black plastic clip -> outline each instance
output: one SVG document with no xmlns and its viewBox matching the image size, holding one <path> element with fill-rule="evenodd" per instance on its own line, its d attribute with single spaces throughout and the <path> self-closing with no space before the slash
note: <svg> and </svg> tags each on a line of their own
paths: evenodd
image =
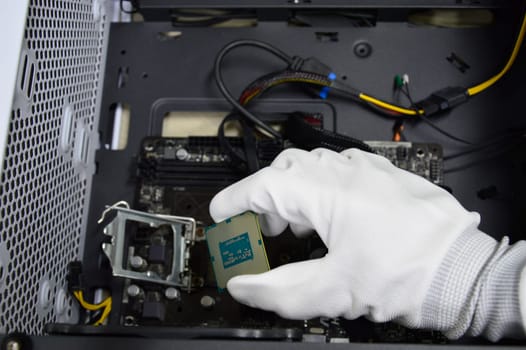
<svg viewBox="0 0 526 350">
<path fill-rule="evenodd" d="M 442 89 L 435 92 L 425 99 L 415 104 L 418 108 L 423 110 L 425 115 L 428 116 L 444 111 L 451 109 L 467 101 L 469 97 L 466 89 L 462 87 L 449 87 Z"/>
</svg>

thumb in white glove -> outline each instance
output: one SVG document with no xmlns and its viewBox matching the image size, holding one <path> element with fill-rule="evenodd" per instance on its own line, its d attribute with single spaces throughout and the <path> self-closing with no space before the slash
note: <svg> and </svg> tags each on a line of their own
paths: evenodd
<svg viewBox="0 0 526 350">
<path fill-rule="evenodd" d="M 328 248 L 328 254 L 320 259 L 285 265 L 263 274 L 232 277 L 227 286 L 230 294 L 239 301 L 250 306 L 273 311 L 284 317 L 294 319 L 307 319 L 320 316 L 354 319 L 363 315 L 375 321 L 395 320 L 413 327 L 422 326 L 421 309 L 436 271 L 453 243 L 461 235 L 475 232 L 480 220 L 478 214 L 468 212 L 446 191 L 417 176 L 396 167 L 385 158 L 353 149 L 338 153 L 323 149 L 310 152 L 290 148 L 281 153 L 271 165 L 227 188 L 215 196 L 210 205 L 210 212 L 215 221 L 219 221 L 248 210 L 259 213 L 263 231 L 268 235 L 278 235 L 289 225 L 294 233 L 300 236 L 315 230 Z"/>
</svg>

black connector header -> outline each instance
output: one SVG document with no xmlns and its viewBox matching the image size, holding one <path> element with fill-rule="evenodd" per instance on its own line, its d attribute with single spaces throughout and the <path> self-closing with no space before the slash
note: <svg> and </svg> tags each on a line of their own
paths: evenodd
<svg viewBox="0 0 526 350">
<path fill-rule="evenodd" d="M 75 291 L 84 289 L 83 288 L 82 277 L 82 263 L 79 261 L 73 261 L 68 264 L 68 271 L 66 279 L 67 279 L 68 290 L 72 293 Z"/>
</svg>

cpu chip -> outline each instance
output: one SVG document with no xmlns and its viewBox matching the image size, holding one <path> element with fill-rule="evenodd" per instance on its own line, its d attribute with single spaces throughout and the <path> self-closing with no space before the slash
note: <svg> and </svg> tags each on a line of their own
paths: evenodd
<svg viewBox="0 0 526 350">
<path fill-rule="evenodd" d="M 224 289 L 229 279 L 235 276 L 245 274 L 257 274 L 271 270 L 270 269 L 262 237 L 257 215 L 251 212 L 246 212 L 237 216 L 228 219 L 220 223 L 212 225 L 206 228 L 206 238 L 211 260 L 217 283 L 218 289 Z"/>
</svg>

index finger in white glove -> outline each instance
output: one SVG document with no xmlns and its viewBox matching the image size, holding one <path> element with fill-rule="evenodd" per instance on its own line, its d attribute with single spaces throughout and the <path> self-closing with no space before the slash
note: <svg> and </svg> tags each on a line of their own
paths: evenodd
<svg viewBox="0 0 526 350">
<path fill-rule="evenodd" d="M 294 164 L 305 161 L 313 162 L 318 157 L 313 153 L 295 149 L 291 149 L 281 153 L 271 165 L 244 179 L 228 187 L 216 195 L 210 203 L 210 213 L 213 219 L 217 222 L 249 210 L 260 214 L 262 230 L 268 235 L 275 235 L 281 233 L 290 223 L 293 232 L 301 236 L 316 228 L 310 220 L 314 213 L 310 213 L 308 204 L 311 194 L 304 192 L 305 186 L 300 186 L 302 174 L 295 171 Z"/>
<path fill-rule="evenodd" d="M 276 235 L 284 231 L 289 223 L 297 224 L 303 226 L 309 223 L 308 218 L 304 215 L 298 218 L 297 211 L 301 212 L 301 205 L 296 200 L 302 193 L 293 193 L 297 190 L 283 184 L 284 178 L 288 176 L 284 170 L 278 169 L 271 167 L 267 167 L 248 177 L 228 187 L 216 195 L 212 200 L 210 204 L 210 215 L 217 222 L 249 210 L 262 215 L 260 215 L 260 223 L 265 234 L 272 235 Z M 294 216 L 290 215 L 290 208 L 295 208 Z M 285 202 L 280 198 L 290 198 L 290 201 Z"/>
</svg>

